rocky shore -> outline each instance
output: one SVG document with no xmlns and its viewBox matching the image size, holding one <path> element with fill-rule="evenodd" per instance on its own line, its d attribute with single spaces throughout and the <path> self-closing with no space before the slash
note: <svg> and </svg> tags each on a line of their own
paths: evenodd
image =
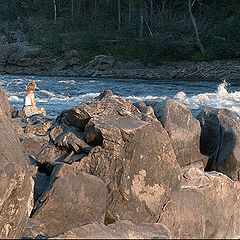
<svg viewBox="0 0 240 240">
<path fill-rule="evenodd" d="M 138 238 L 154 239 L 217 238 L 240 238 L 240 191 L 239 175 L 240 121 L 230 110 L 206 108 L 195 119 L 185 105 L 172 99 L 145 104 L 141 102 L 133 104 L 113 94 L 110 90 L 106 90 L 96 97 L 64 111 L 54 120 L 36 114 L 29 118 L 17 117 L 3 90 L 0 87 L 0 170 L 1 176 L 0 209 L 1 213 L 0 224 L 0 238 L 60 239 L 101 238 L 129 239 Z"/>
<path fill-rule="evenodd" d="M 139 61 L 118 61 L 111 56 L 103 55 L 96 56 L 92 61 L 85 63 L 80 59 L 77 51 L 73 50 L 66 51 L 63 57 L 50 56 L 43 53 L 41 46 L 34 46 L 27 41 L 25 35 L 20 31 L 11 31 L 6 33 L 6 35 L 0 34 L 0 73 L 5 74 L 19 74 L 49 76 L 65 76 L 88 77 L 128 78 L 161 79 L 170 79 L 174 78 L 179 79 L 204 79 L 211 80 L 215 79 L 222 80 L 238 80 L 240 76 L 240 62 L 238 59 L 234 60 L 203 62 L 171 62 L 157 67 L 146 65 Z"/>
</svg>

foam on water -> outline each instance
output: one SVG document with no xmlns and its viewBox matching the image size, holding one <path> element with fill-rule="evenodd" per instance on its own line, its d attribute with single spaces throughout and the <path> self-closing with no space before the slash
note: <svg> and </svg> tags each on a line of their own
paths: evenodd
<svg viewBox="0 0 240 240">
<path fill-rule="evenodd" d="M 76 81 L 72 80 L 61 80 L 57 82 L 60 83 L 71 84 L 75 85 L 73 84 L 76 84 Z"/>
<path fill-rule="evenodd" d="M 152 100 L 164 100 L 168 98 L 165 96 L 160 97 L 158 96 L 154 96 L 148 95 L 146 96 L 138 96 L 140 97 L 136 96 L 129 96 L 125 97 L 125 99 L 133 102 L 141 101 Z"/>
<path fill-rule="evenodd" d="M 240 116 L 240 92 L 238 91 L 232 92 L 228 92 L 227 87 L 230 85 L 224 81 L 224 82 L 219 85 L 216 93 L 205 93 L 196 95 L 189 97 L 187 97 L 186 93 L 181 91 L 177 93 L 174 97 L 176 99 L 182 102 L 187 105 L 190 109 L 201 109 L 205 107 L 222 108 L 226 108 L 236 113 Z"/>
</svg>

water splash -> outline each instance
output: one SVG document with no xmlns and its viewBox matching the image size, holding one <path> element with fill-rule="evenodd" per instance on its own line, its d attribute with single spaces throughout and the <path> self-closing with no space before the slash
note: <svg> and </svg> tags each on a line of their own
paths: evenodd
<svg viewBox="0 0 240 240">
<path fill-rule="evenodd" d="M 240 116 L 240 92 L 238 91 L 232 92 L 228 92 L 228 89 L 227 89 L 230 85 L 225 81 L 218 86 L 218 90 L 214 93 L 204 93 L 188 97 L 187 96 L 185 92 L 178 92 L 175 96 L 174 98 L 185 104 L 190 108 L 188 109 L 202 109 L 206 107 L 221 108 L 226 108 L 236 113 Z"/>
</svg>

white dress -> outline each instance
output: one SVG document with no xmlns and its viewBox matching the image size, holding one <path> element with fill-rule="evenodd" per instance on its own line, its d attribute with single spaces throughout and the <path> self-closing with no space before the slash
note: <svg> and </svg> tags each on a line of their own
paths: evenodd
<svg viewBox="0 0 240 240">
<path fill-rule="evenodd" d="M 46 113 L 44 108 L 42 108 L 38 110 L 37 110 L 34 108 L 33 108 L 31 100 L 29 96 L 27 94 L 25 97 L 25 104 L 23 108 L 23 110 L 25 113 L 26 117 L 27 117 L 37 114 L 43 114 L 41 115 L 46 116 Z"/>
</svg>

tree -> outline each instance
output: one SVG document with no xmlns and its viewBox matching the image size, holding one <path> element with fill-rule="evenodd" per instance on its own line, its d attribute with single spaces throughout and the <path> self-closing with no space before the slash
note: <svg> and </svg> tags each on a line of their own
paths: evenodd
<svg viewBox="0 0 240 240">
<path fill-rule="evenodd" d="M 193 24 L 195 33 L 197 46 L 198 46 L 200 50 L 202 55 L 205 55 L 206 51 L 200 40 L 198 28 L 194 17 L 192 12 L 192 8 L 195 3 L 195 0 L 191 1 L 193 0 L 188 0 L 188 8 L 190 16 L 191 19 Z"/>
</svg>

